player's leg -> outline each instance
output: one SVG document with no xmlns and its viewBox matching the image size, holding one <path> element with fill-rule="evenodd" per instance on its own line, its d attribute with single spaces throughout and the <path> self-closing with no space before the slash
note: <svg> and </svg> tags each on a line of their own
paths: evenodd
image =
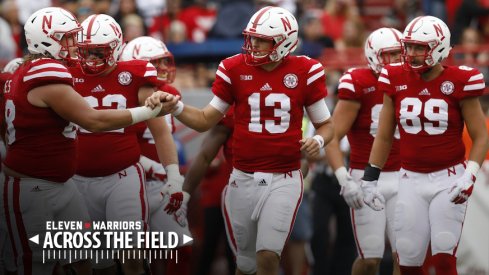
<svg viewBox="0 0 489 275">
<path fill-rule="evenodd" d="M 386 201 L 385 205 L 386 221 L 386 231 L 390 246 L 392 251 L 393 267 L 393 275 L 400 275 L 398 259 L 397 253 L 395 245 L 396 242 L 394 228 L 394 222 L 395 208 L 397 204 L 397 196 L 399 184 L 399 172 L 385 172 L 381 174 L 383 178 L 380 189 Z"/>
<path fill-rule="evenodd" d="M 380 211 L 376 211 L 367 206 L 365 206 L 359 209 L 351 209 L 351 218 L 354 236 L 357 246 L 358 256 L 352 267 L 352 275 L 375 275 L 378 271 L 380 262 L 384 252 L 385 244 L 386 214 L 386 209 Z M 363 175 L 363 171 L 355 169 L 351 171 L 352 178 L 358 185 Z M 379 177 L 379 186 L 383 185 L 381 180 Z"/>
<path fill-rule="evenodd" d="M 99 177 L 95 178 L 76 175 L 71 178 L 80 193 L 87 208 L 91 221 L 106 221 L 106 203 L 109 195 L 115 187 L 109 177 Z M 99 256 L 98 261 L 92 261 L 93 275 L 115 275 L 117 272 L 117 267 L 115 261 L 106 257 L 103 259 Z M 106 240 L 102 235 L 101 240 L 102 244 L 99 250 L 93 252 L 100 253 L 106 250 L 107 245 Z"/>
<path fill-rule="evenodd" d="M 73 181 L 69 180 L 64 185 L 65 191 L 57 194 L 50 199 L 52 201 L 56 201 L 56 206 L 53 207 L 54 213 L 54 221 L 87 221 L 91 219 L 82 196 L 77 189 Z M 63 266 L 68 265 L 79 274 L 92 274 L 92 265 L 90 260 L 83 260 L 72 263 L 70 263 L 66 260 L 61 260 L 60 263 Z"/>
<path fill-rule="evenodd" d="M 399 257 L 401 274 L 424 274 L 421 267 L 423 264 L 430 237 L 429 218 L 429 200 L 434 192 L 427 174 L 415 173 L 401 169 L 397 204 L 394 217 L 394 227 L 396 238 L 396 247 Z"/>
<path fill-rule="evenodd" d="M 140 164 L 138 163 L 125 169 L 124 172 L 115 173 L 112 177 L 114 188 L 108 198 L 106 204 L 107 221 L 133 221 L 140 222 L 142 226 L 141 231 L 148 231 L 149 210 L 144 179 L 144 171 Z M 127 258 L 123 260 L 122 269 L 125 275 L 141 275 L 144 271 L 143 264 L 143 260 L 130 257 L 126 253 Z M 134 250 L 127 250 L 132 254 Z"/>
<path fill-rule="evenodd" d="M 288 173 L 279 173 L 273 174 L 273 177 L 267 198 L 263 205 L 258 221 L 258 227 L 256 247 L 258 271 L 257 275 L 268 274 L 278 274 L 280 258 L 282 251 L 292 229 L 298 209 L 302 199 L 303 188 L 302 175 L 299 170 Z"/>
<path fill-rule="evenodd" d="M 257 195 L 253 175 L 234 169 L 230 177 L 228 186 L 225 189 L 223 195 L 224 200 L 223 215 L 225 220 L 228 239 L 231 246 L 235 248 L 237 269 L 236 274 L 255 274 L 257 269 L 256 250 L 257 223 L 251 219 Z"/>
<path fill-rule="evenodd" d="M 433 256 L 432 261 L 435 267 L 437 274 L 457 275 L 456 264 L 456 257 L 455 255 L 460 238 L 467 205 L 467 202 L 463 204 L 455 204 L 450 202 L 448 194 L 450 188 L 457 179 L 463 174 L 464 170 L 463 165 L 458 165 L 453 168 L 456 173 L 441 173 L 440 177 L 437 182 L 439 184 L 441 191 L 437 193 L 431 201 L 430 210 L 431 238 L 431 247 Z"/>
</svg>

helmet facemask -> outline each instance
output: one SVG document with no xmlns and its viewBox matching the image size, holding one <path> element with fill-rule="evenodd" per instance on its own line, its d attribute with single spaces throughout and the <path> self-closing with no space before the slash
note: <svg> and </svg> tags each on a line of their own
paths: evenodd
<svg viewBox="0 0 489 275">
<path fill-rule="evenodd" d="M 150 61 L 157 71 L 157 76 L 160 81 L 164 81 L 166 83 L 172 83 L 175 79 L 176 73 L 176 69 L 174 60 L 173 55 L 170 54 L 163 57 L 152 59 Z"/>
<path fill-rule="evenodd" d="M 245 61 L 247 65 L 257 66 L 279 61 L 280 57 L 277 53 L 277 49 L 285 40 L 285 38 L 281 36 L 271 37 L 266 36 L 248 32 L 243 32 L 245 38 L 245 42 L 242 48 L 243 52 L 245 55 Z M 270 49 L 262 50 L 254 49 L 252 42 L 253 38 L 268 40 L 272 42 L 272 46 Z"/>
<path fill-rule="evenodd" d="M 101 74 L 116 64 L 117 60 L 114 60 L 113 55 L 114 48 L 118 45 L 117 41 L 114 41 L 108 44 L 97 45 L 99 44 L 79 43 L 79 54 L 81 66 L 85 74 L 96 75 Z"/>
<path fill-rule="evenodd" d="M 402 52 L 401 56 L 403 64 L 403 67 L 407 70 L 413 71 L 418 73 L 422 73 L 427 71 L 435 65 L 440 62 L 433 59 L 433 51 L 438 45 L 437 41 L 428 42 L 424 42 L 409 40 L 402 39 Z M 415 53 L 409 53 L 408 47 L 420 48 L 420 46 L 424 48 L 424 51 L 420 50 L 411 50 Z"/>
</svg>

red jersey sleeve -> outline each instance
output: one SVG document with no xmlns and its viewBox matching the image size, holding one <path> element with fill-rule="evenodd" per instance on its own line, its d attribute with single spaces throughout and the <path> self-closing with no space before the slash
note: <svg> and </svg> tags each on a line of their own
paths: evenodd
<svg viewBox="0 0 489 275">
<path fill-rule="evenodd" d="M 65 84 L 73 86 L 73 79 L 71 74 L 65 66 L 61 63 L 53 59 L 38 59 L 33 61 L 22 79 L 23 85 L 25 85 L 27 91 L 31 90 L 34 88 L 46 85 L 53 84 Z"/>
<path fill-rule="evenodd" d="M 461 76 L 462 86 L 461 92 L 454 95 L 461 100 L 467 98 L 477 96 L 481 96 L 485 88 L 485 83 L 483 74 L 477 69 L 465 66 L 459 66 L 458 69 L 459 73 L 454 74 Z M 443 82 L 441 88 L 443 91 L 445 85 L 454 85 L 447 82 L 447 83 Z M 448 86 L 445 88 L 449 89 L 451 88 Z"/>
<path fill-rule="evenodd" d="M 399 68 L 397 67 L 391 67 L 391 65 L 386 65 L 381 71 L 380 75 L 378 79 L 377 89 L 382 93 L 385 93 L 390 96 L 394 96 L 396 90 L 395 89 L 393 85 L 391 85 L 391 79 L 393 73 L 394 75 L 394 71 L 393 68 Z"/>
<path fill-rule="evenodd" d="M 304 106 L 308 107 L 309 106 L 326 97 L 327 96 L 326 81 L 325 72 L 324 68 L 318 61 L 313 59 L 309 59 L 309 62 L 306 63 L 308 67 L 307 70 L 307 76 L 306 74 L 307 79 L 306 84 L 309 92 L 305 93 L 305 97 Z"/>
<path fill-rule="evenodd" d="M 361 89 L 358 86 L 353 79 L 355 78 L 351 76 L 355 73 L 355 69 L 349 69 L 348 71 L 344 73 L 342 77 L 339 80 L 338 93 L 338 97 L 339 99 L 360 101 L 362 97 Z"/>
<path fill-rule="evenodd" d="M 218 97 L 226 102 L 231 105 L 234 103 L 234 98 L 232 86 L 232 80 L 230 71 L 232 68 L 232 64 L 231 60 L 233 57 L 224 60 L 220 63 L 216 72 L 216 78 L 213 84 L 212 88 L 212 92 Z"/>
</svg>

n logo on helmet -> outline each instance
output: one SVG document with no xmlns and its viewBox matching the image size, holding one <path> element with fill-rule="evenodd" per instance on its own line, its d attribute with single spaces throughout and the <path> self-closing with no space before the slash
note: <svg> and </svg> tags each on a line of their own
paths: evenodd
<svg viewBox="0 0 489 275">
<path fill-rule="evenodd" d="M 140 51 L 141 47 L 141 45 L 140 44 L 136 44 L 134 47 L 133 52 L 133 56 L 134 58 L 138 56 L 139 56 Z"/>
<path fill-rule="evenodd" d="M 42 29 L 44 33 L 48 34 L 48 30 L 50 30 L 52 25 L 52 15 L 49 15 L 49 20 L 48 17 L 45 15 L 44 14 L 42 21 Z"/>
<path fill-rule="evenodd" d="M 282 23 L 284 27 L 284 29 L 287 33 L 287 31 L 292 30 L 291 24 L 289 20 L 289 18 L 285 17 L 286 18 L 281 18 Z"/>
<path fill-rule="evenodd" d="M 114 33 L 118 36 L 116 37 L 121 38 L 122 34 L 117 26 L 112 23 L 110 23 L 110 25 L 114 31 Z"/>
<path fill-rule="evenodd" d="M 443 33 L 443 31 L 442 27 L 438 24 L 434 24 L 433 26 L 436 32 L 437 37 L 440 37 L 441 36 L 440 40 L 443 40 L 445 37 Z"/>
</svg>

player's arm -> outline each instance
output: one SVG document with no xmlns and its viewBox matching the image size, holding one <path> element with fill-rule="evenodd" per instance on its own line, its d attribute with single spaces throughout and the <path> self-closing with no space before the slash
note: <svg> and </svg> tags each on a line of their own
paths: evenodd
<svg viewBox="0 0 489 275">
<path fill-rule="evenodd" d="M 339 168 L 345 166 L 344 161 L 343 153 L 340 148 L 340 142 L 343 138 L 348 132 L 351 128 L 357 116 L 361 106 L 360 102 L 353 100 L 339 100 L 337 103 L 332 116 L 332 119 L 334 123 L 334 135 L 331 141 L 325 146 L 326 156 L 328 162 L 335 172 Z"/>
<path fill-rule="evenodd" d="M 489 142 L 488 131 L 486 127 L 485 118 L 478 97 L 471 97 L 464 99 L 460 102 L 462 114 L 467 127 L 468 132 L 471 139 L 473 143 L 469 155 L 469 160 L 474 161 L 480 166 L 484 160 L 487 152 L 489 148 Z"/>
<path fill-rule="evenodd" d="M 363 200 L 362 193 L 359 186 L 355 183 L 349 174 L 345 166 L 343 152 L 341 151 L 339 143 L 351 128 L 356 118 L 361 107 L 361 103 L 354 100 L 339 100 L 335 108 L 332 118 L 334 122 L 335 130 L 334 136 L 329 144 L 327 144 L 325 148 L 325 156 L 327 161 L 333 170 L 338 181 L 342 188 L 341 189 L 340 193 L 351 208 L 358 209 L 363 206 Z"/>
<path fill-rule="evenodd" d="M 396 126 L 395 117 L 395 111 L 393 102 L 391 97 L 384 93 L 383 106 L 381 112 L 380 111 L 379 126 L 378 131 L 375 137 L 373 145 L 370 154 L 369 160 L 369 164 L 370 164 L 381 169 L 385 164 L 388 158 L 391 149 L 395 131 Z"/>
<path fill-rule="evenodd" d="M 191 194 L 192 194 L 199 184 L 205 175 L 211 163 L 218 153 L 221 147 L 227 140 L 231 132 L 229 128 L 223 125 L 218 124 L 211 129 L 204 139 L 202 143 L 200 151 L 192 162 L 192 163 L 186 174 L 184 183 L 183 190 Z"/>
<path fill-rule="evenodd" d="M 319 155 L 320 149 L 324 147 L 324 145 L 330 142 L 333 137 L 334 131 L 333 123 L 331 117 L 329 110 L 325 103 L 324 99 L 320 99 L 320 100 L 306 107 L 306 111 L 310 120 L 314 126 L 316 130 L 316 135 L 312 137 L 303 139 L 300 141 L 302 144 L 300 150 L 307 153 L 308 156 L 314 157 Z"/>
<path fill-rule="evenodd" d="M 161 92 L 154 96 L 160 98 L 165 98 L 165 104 L 160 104 L 162 109 L 157 108 L 141 107 L 122 110 L 96 110 L 90 107 L 83 97 L 76 92 L 71 86 L 64 84 L 51 84 L 35 88 L 29 91 L 28 96 L 28 100 L 32 105 L 43 108 L 50 107 L 59 115 L 63 118 L 76 124 L 92 132 L 98 132 L 112 130 L 121 128 L 161 115 L 167 114 L 171 109 L 172 102 L 177 100 L 168 96 L 168 94 Z"/>
<path fill-rule="evenodd" d="M 173 137 L 164 116 L 148 119 L 146 123 L 155 141 L 156 150 L 160 161 L 163 165 L 165 167 L 172 164 L 176 165 L 178 168 L 178 157 L 175 143 L 174 142 Z M 144 105 L 147 98 L 154 92 L 153 88 L 148 86 L 140 87 L 138 94 L 139 104 Z"/>
<path fill-rule="evenodd" d="M 229 109 L 230 105 L 216 96 L 212 100 L 207 106 L 202 109 L 197 108 L 188 105 L 184 105 L 181 101 L 177 104 L 176 111 L 171 113 L 180 121 L 187 126 L 195 130 L 200 132 L 204 132 L 208 130 L 219 122 L 227 111 Z"/>
</svg>

